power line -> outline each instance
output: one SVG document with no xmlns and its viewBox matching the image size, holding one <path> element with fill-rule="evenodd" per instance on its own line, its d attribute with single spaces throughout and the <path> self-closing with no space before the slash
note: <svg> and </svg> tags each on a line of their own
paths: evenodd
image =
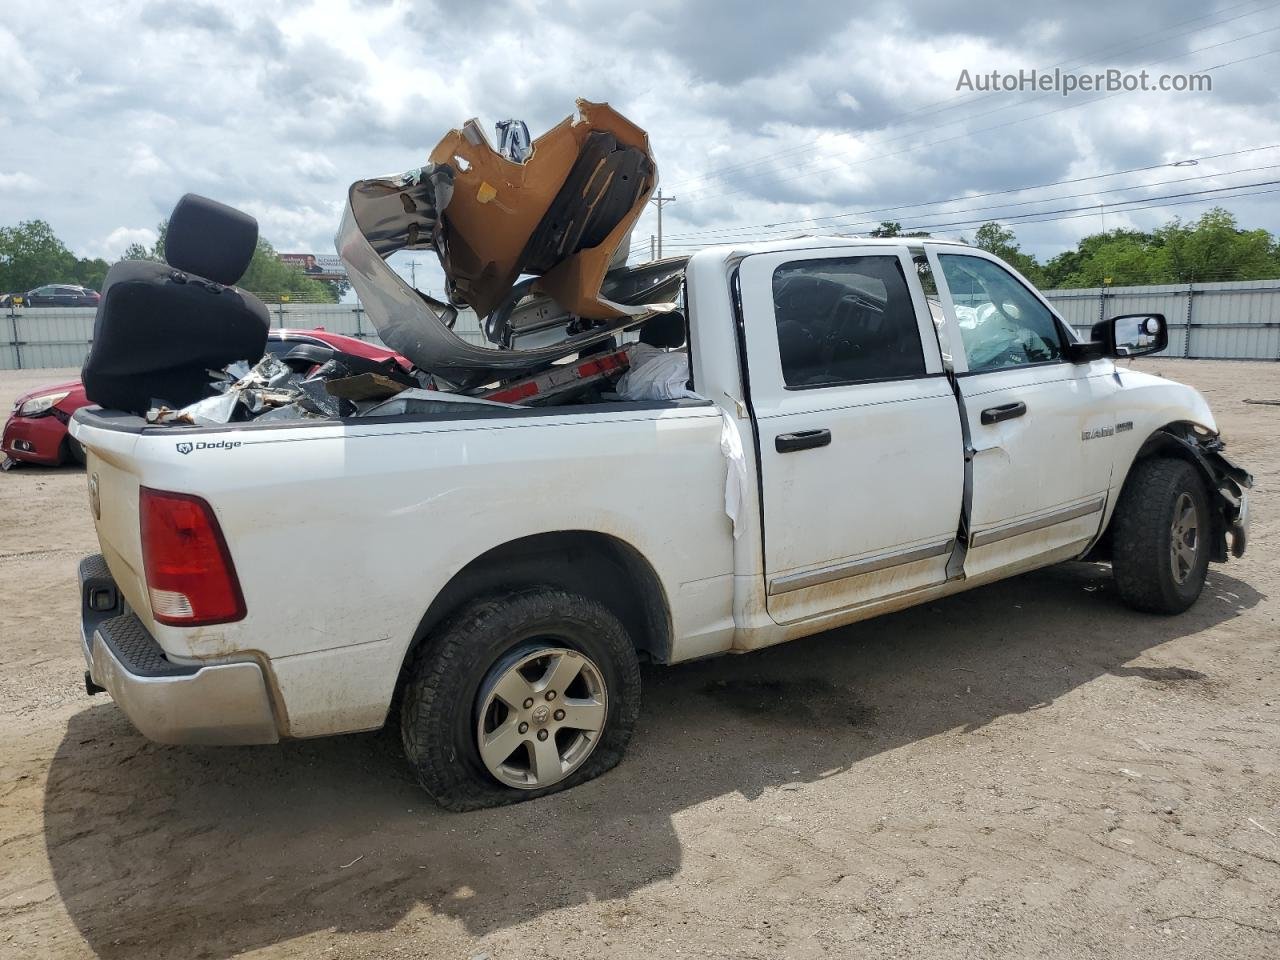
<svg viewBox="0 0 1280 960">
<path fill-rule="evenodd" d="M 1106 94 L 1059 108 L 1031 115 L 956 136 L 919 145 L 910 149 L 870 157 L 844 164 L 848 166 L 858 165 L 877 159 L 892 158 L 934 144 L 951 142 L 972 134 L 997 129 L 1094 103 L 1130 92 L 1121 90 Z M 1051 91 L 978 114 L 973 114 L 942 123 L 941 126 L 955 125 L 1055 96 L 1056 92 Z M 1166 63 L 1222 46 L 1226 46 L 1279 30 L 1278 26 L 1206 46 L 1155 62 L 1151 66 Z M 694 191 L 692 199 L 705 201 L 747 192 L 749 187 L 740 188 L 707 196 L 704 191 Z M 882 146 L 908 139 L 919 134 L 918 130 L 893 137 L 875 141 L 870 146 Z M 1205 73 L 1266 55 L 1266 53 L 1204 68 L 1200 72 Z M 793 165 L 793 169 L 809 166 L 820 161 L 823 157 L 814 157 Z M 774 182 L 787 182 L 806 177 L 810 173 L 800 173 L 795 176 L 775 179 Z M 744 178 L 749 181 L 770 174 L 768 170 L 748 175 Z M 837 169 L 842 165 L 838 163 L 813 172 Z"/>
<path fill-rule="evenodd" d="M 1124 46 L 1125 41 L 1100 49 L 1081 62 L 1079 66 L 1070 68 L 1076 70 L 1083 66 L 1097 63 L 1098 59 L 1097 54 L 1112 50 L 1118 46 L 1124 48 L 1115 52 L 1115 55 L 1127 54 L 1176 39 L 1211 29 L 1232 22 L 1262 13 L 1280 5 L 1280 3 L 1270 3 L 1251 11 L 1231 17 L 1224 18 L 1181 33 L 1175 34 L 1142 44 L 1131 46 Z M 1184 21 L 1177 22 L 1159 30 L 1150 32 L 1154 34 L 1187 23 L 1208 18 L 1250 4 L 1244 3 L 1218 11 L 1213 14 L 1204 15 Z M 966 104 L 961 103 L 951 105 L 924 115 L 931 115 L 961 106 Z M 973 102 L 991 97 L 996 95 L 995 91 L 972 98 L 967 102 Z M 1064 67 L 1073 61 L 1069 60 L 1052 65 L 1049 70 Z M 911 113 L 917 113 L 926 108 L 922 107 L 914 109 Z M 1139 39 L 1152 34 L 1143 34 L 1134 39 Z M 1022 103 L 1031 102 L 1030 98 Z M 947 101 L 938 101 L 939 105 Z M 1211 49 L 1212 47 L 1199 48 L 1203 49 Z M 1249 0 L 1249 2 L 1256 2 L 1256 0 Z"/>
<path fill-rule="evenodd" d="M 722 167 L 699 176 L 677 181 L 676 185 L 692 184 L 702 180 L 718 179 L 720 174 L 742 169 L 799 152 L 821 141 L 819 137 L 782 151 L 778 151 L 747 161 Z M 897 120 L 917 114 L 936 106 L 947 104 L 942 110 L 930 112 L 941 112 L 993 97 L 995 93 L 984 93 L 977 96 L 963 99 L 956 103 L 948 103 L 959 98 L 951 97 L 896 114 L 891 119 Z M 1272 3 L 1241 15 L 1210 23 L 1186 32 L 1166 37 L 1148 44 L 1124 49 L 1118 52 L 1125 53 L 1221 25 L 1226 22 L 1261 13 L 1279 4 Z M 1182 21 L 1139 36 L 1132 39 L 1140 39 L 1184 24 L 1201 20 L 1251 4 L 1257 0 L 1248 1 L 1223 10 Z M 1097 49 L 1086 55 L 1085 63 L 1095 62 L 1097 55 L 1113 50 L 1116 46 L 1124 46 L 1122 42 Z M 1049 69 L 1064 67 L 1077 58 L 1071 58 L 1052 65 Z"/>
<path fill-rule="evenodd" d="M 1191 198 L 1257 187 L 1274 187 L 1280 184 L 1280 179 L 1276 179 L 1196 191 L 1190 191 L 1116 202 L 1110 205 L 1113 209 L 1124 205 L 1130 209 L 1116 211 L 1121 213 L 1161 206 L 1172 206 L 1197 201 Z M 1079 216 L 1056 216 L 1060 214 L 1077 213 L 1085 217 L 1096 216 L 1096 204 L 1078 206 L 1045 211 L 1037 211 L 996 218 L 999 222 L 1011 222 L 1015 225 L 1045 222 L 1061 219 L 1079 219 Z M 963 228 L 989 222 L 992 218 L 980 218 L 944 223 L 906 226 L 902 229 L 914 231 L 952 227 Z M 1213 200 L 1235 199 L 1239 196 L 1252 196 L 1278 192 L 1275 190 L 1262 190 L 1225 197 L 1217 197 Z M 1169 199 L 1177 202 L 1166 203 Z"/>
<path fill-rule="evenodd" d="M 825 221 L 838 221 L 850 217 L 859 217 L 894 212 L 922 207 L 936 206 L 1074 184 L 1172 167 L 1176 163 L 1162 162 L 1094 175 L 1064 179 L 1030 186 L 958 196 L 945 199 L 902 204 L 859 211 L 850 211 L 825 216 L 704 230 L 672 235 L 668 239 L 676 240 L 691 239 L 705 236 L 758 235 L 759 231 L 803 224 L 811 224 L 815 227 Z M 1251 153 L 1280 148 L 1280 143 L 1276 143 L 1181 160 L 1177 164 L 1199 163 Z M 1207 173 L 1202 176 L 1227 175 L 1224 173 Z M 1139 189 L 1146 185 L 1138 184 L 1126 189 Z"/>
<path fill-rule="evenodd" d="M 1278 193 L 1280 189 L 1252 190 L 1214 198 L 1198 199 L 1212 193 L 1225 193 L 1231 191 L 1243 191 L 1253 187 L 1280 185 L 1280 179 L 1232 186 L 1164 195 L 1159 197 L 1138 198 L 1130 201 L 1118 201 L 1110 206 L 1128 208 L 1117 212 L 1126 213 L 1158 207 L 1175 206 L 1191 203 L 1215 202 Z M 963 229 L 981 225 L 987 222 L 1011 222 L 1014 226 L 1061 221 L 1096 216 L 1096 204 L 1048 211 L 1039 211 L 1005 217 L 985 218 L 933 223 L 928 222 L 903 224 L 901 228 L 904 232 L 926 231 L 953 228 Z M 683 249 L 700 249 L 718 244 L 672 244 Z"/>
<path fill-rule="evenodd" d="M 657 192 L 656 196 L 650 198 L 649 202 L 655 204 L 657 209 L 657 255 L 658 259 L 662 259 L 663 241 L 663 206 L 668 203 L 676 202 L 676 197 L 665 197 L 661 187 Z"/>
<path fill-rule="evenodd" d="M 1239 15 L 1214 21 L 1191 30 L 1176 34 L 1148 43 L 1124 48 L 1126 40 L 1094 50 L 1080 58 L 1071 58 L 1052 65 L 1049 69 L 1064 67 L 1076 60 L 1082 60 L 1082 65 L 1096 62 L 1099 55 L 1110 52 L 1121 53 L 1128 53 L 1219 26 L 1225 23 L 1255 15 L 1266 11 L 1280 5 L 1276 3 L 1271 3 Z M 804 150 L 821 141 L 821 136 L 787 149 L 762 156 L 752 160 L 726 166 L 702 175 L 681 181 L 677 181 L 675 185 L 695 184 L 701 181 L 721 179 L 723 174 L 751 167 L 790 155 Z M 965 106 L 995 96 L 994 92 L 962 99 L 955 103 L 948 102 L 959 98 L 951 97 L 896 114 L 891 119 L 899 121 L 943 104 L 949 104 L 938 110 L 929 111 L 926 116 Z M 1138 40 L 1176 27 L 1206 19 L 1252 4 L 1257 0 L 1249 0 L 1222 10 L 1177 22 L 1131 39 Z M 1031 102 L 1038 97 L 1018 102 L 1014 106 Z M 1116 51 L 1116 46 L 1124 49 Z"/>
<path fill-rule="evenodd" d="M 1056 109 L 1033 114 L 948 137 L 917 144 L 891 153 L 875 155 L 812 171 L 797 174 L 791 177 L 774 177 L 772 183 L 783 183 L 805 178 L 817 173 L 857 166 L 877 160 L 893 158 L 934 146 L 970 138 L 976 134 L 988 132 L 1100 102 L 1122 94 L 1129 91 L 1117 91 L 1100 96 L 1065 105 Z M 1275 49 L 1200 69 L 1199 73 L 1207 73 L 1241 63 L 1280 53 L 1280 49 Z M 696 202 L 705 202 L 742 193 L 749 192 L 750 186 L 708 196 L 695 194 L 685 199 Z M 1170 59 L 1177 59 L 1217 47 L 1247 39 L 1280 29 L 1279 26 L 1268 30 L 1201 48 Z M 871 146 L 879 146 L 906 138 L 912 134 L 877 142 Z M 944 125 L 962 122 L 975 118 L 967 117 Z M 1032 99 L 1041 99 L 1055 94 L 1049 93 Z M 808 164 L 797 164 L 802 167 Z"/>
<path fill-rule="evenodd" d="M 975 207 L 970 207 L 953 210 L 937 211 L 936 215 L 945 215 L 1007 209 L 1035 204 L 1097 196 L 1124 191 L 1142 190 L 1160 186 L 1199 181 L 1212 177 L 1226 176 L 1278 169 L 1280 164 L 1270 164 L 1234 170 L 1203 174 L 1192 177 L 1178 178 L 1080 193 Z M 844 221 L 827 224 L 829 228 L 845 228 L 876 225 L 878 221 Z M 755 233 L 752 238 L 767 239 L 795 231 L 776 231 L 769 233 Z M 1121 200 L 1110 204 L 1093 203 L 1092 207 L 1116 206 L 1130 201 Z M 1215 189 L 1229 189 L 1228 186 Z"/>
</svg>

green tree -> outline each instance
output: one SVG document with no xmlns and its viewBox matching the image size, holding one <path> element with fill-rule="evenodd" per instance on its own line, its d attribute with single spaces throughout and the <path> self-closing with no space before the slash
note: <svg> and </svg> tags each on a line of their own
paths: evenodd
<svg viewBox="0 0 1280 960">
<path fill-rule="evenodd" d="M 153 245 L 149 248 L 144 244 L 136 242 L 131 243 L 127 246 L 120 259 L 125 260 L 149 260 L 159 262 L 165 262 L 165 239 L 167 235 L 168 221 L 166 219 L 159 222 L 156 229 L 157 239 Z"/>
<path fill-rule="evenodd" d="M 321 281 L 308 277 L 302 270 L 281 261 L 269 241 L 259 237 L 251 262 L 237 283 L 238 286 L 266 300 L 285 300 L 303 302 L 333 303 L 338 301 L 343 292 L 339 283 Z M 129 244 L 121 259 L 164 261 L 164 248 L 168 225 L 167 219 L 157 225 L 157 242 L 150 248 L 138 243 Z"/>
<path fill-rule="evenodd" d="M 338 296 L 332 285 L 306 276 L 301 269 L 282 262 L 273 247 L 267 240 L 260 238 L 249 266 L 240 280 L 238 285 L 264 299 L 274 300 L 287 299 L 292 301 L 330 303 L 337 302 Z"/>
<path fill-rule="evenodd" d="M 975 233 L 973 245 L 1000 258 L 1012 266 L 1035 285 L 1039 286 L 1043 284 L 1045 277 L 1043 269 L 1035 258 L 1021 250 L 1013 230 L 1002 226 L 996 222 L 988 222 L 980 226 Z"/>
<path fill-rule="evenodd" d="M 1091 287 L 1107 285 L 1135 285 L 1174 282 L 1163 255 L 1154 242 L 1152 234 L 1134 230 L 1116 229 L 1105 233 L 1088 236 L 1079 241 L 1075 249 L 1055 256 L 1044 267 L 1047 287 Z"/>
<path fill-rule="evenodd" d="M 155 256 L 152 250 L 140 243 L 135 242 L 129 244 L 125 249 L 120 259 L 123 260 L 160 260 L 161 258 Z"/>
<path fill-rule="evenodd" d="M 1234 215 L 1222 208 L 1216 207 L 1206 211 L 1195 223 L 1187 224 L 1176 218 L 1155 232 L 1153 242 L 1160 250 L 1168 273 L 1175 283 L 1276 278 L 1280 262 L 1274 237 L 1264 229 L 1240 230 Z"/>
<path fill-rule="evenodd" d="M 932 236 L 926 231 L 913 231 L 903 232 L 900 221 L 882 221 L 880 226 L 870 232 L 870 237 L 881 238 L 906 237 L 911 238 L 926 238 Z"/>
<path fill-rule="evenodd" d="M 109 265 L 103 258 L 78 258 L 72 270 L 72 279 L 75 284 L 101 291 Z"/>
<path fill-rule="evenodd" d="M 1119 286 L 1280 278 L 1280 252 L 1275 239 L 1266 229 L 1241 230 L 1234 216 L 1222 208 L 1213 208 L 1191 223 L 1175 219 L 1151 233 L 1120 229 L 1083 238 L 1073 250 L 1057 255 L 1045 265 L 1048 285 L 1061 287 Z"/>
<path fill-rule="evenodd" d="M 71 282 L 77 259 L 57 237 L 48 223 L 43 220 L 20 221 L 15 227 L 0 227 L 0 292 L 20 293 L 45 284 Z"/>
</svg>

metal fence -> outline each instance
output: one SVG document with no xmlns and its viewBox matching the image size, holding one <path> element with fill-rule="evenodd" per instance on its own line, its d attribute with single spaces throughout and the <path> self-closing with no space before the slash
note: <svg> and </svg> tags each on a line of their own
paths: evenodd
<svg viewBox="0 0 1280 960">
<path fill-rule="evenodd" d="M 30 307 L 0 309 L 3 329 L 0 333 L 0 369 L 28 369 L 81 366 L 91 345 L 95 312 L 93 308 Z M 276 303 L 269 305 L 272 328 L 302 329 L 323 328 L 328 331 L 380 343 L 376 330 L 359 304 L 300 304 Z M 463 339 L 476 344 L 485 343 L 474 312 L 461 311 L 454 332 Z"/>
<path fill-rule="evenodd" d="M 1087 338 L 1094 323 L 1112 316 L 1135 313 L 1163 313 L 1169 325 L 1170 346 L 1158 356 L 1195 358 L 1280 360 L 1280 279 L 1192 284 L 1072 289 L 1042 291 L 1044 295 L 1075 330 Z"/>
<path fill-rule="evenodd" d="M 1240 282 L 1050 290 L 1043 293 L 1070 325 L 1087 338 L 1093 323 L 1121 313 L 1164 313 L 1170 327 L 1170 346 L 1162 355 L 1195 358 L 1280 360 L 1280 279 Z M 0 312 L 0 370 L 81 366 L 92 340 L 93 308 L 8 308 Z M 302 329 L 318 327 L 366 340 L 379 340 L 373 326 L 359 304 L 300 304 L 278 303 L 270 305 L 272 327 Z M 459 317 L 454 332 L 467 341 L 481 345 L 485 342 L 474 313 L 465 310 Z"/>
</svg>

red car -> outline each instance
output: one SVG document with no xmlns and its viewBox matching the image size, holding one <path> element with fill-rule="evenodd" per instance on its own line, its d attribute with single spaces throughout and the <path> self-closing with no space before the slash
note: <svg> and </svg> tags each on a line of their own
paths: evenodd
<svg viewBox="0 0 1280 960">
<path fill-rule="evenodd" d="M 8 469 L 19 461 L 53 467 L 67 462 L 84 463 L 84 455 L 77 442 L 69 434 L 67 426 L 72 414 L 81 407 L 90 405 L 80 381 L 76 380 L 40 388 L 19 397 L 5 426 L 0 444 L 0 468 Z M 280 356 L 300 344 L 326 345 L 345 353 L 376 361 L 393 358 L 407 370 L 412 366 L 406 358 L 384 347 L 355 338 L 318 329 L 299 330 L 275 328 L 268 333 L 267 351 Z"/>
</svg>

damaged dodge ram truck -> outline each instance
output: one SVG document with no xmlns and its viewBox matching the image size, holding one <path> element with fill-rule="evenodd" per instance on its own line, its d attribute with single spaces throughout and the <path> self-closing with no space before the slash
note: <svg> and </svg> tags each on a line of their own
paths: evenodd
<svg viewBox="0 0 1280 960">
<path fill-rule="evenodd" d="M 667 664 L 789 641 L 1066 560 L 1110 560 L 1120 596 L 1136 609 L 1174 615 L 1197 601 L 1209 565 L 1245 551 L 1250 476 L 1226 458 L 1211 411 L 1196 390 L 1115 363 L 1168 345 L 1163 316 L 1117 316 L 1081 340 L 1026 280 L 996 257 L 961 244 L 911 239 L 804 238 L 712 248 L 659 267 L 624 268 L 613 259 L 655 179 L 643 142 L 590 104 L 590 117 L 566 128 L 565 162 L 535 203 L 530 164 L 559 147 L 540 138 L 528 158 L 497 157 L 476 129 L 459 131 L 413 176 L 354 185 L 337 243 L 361 298 L 387 344 L 416 364 L 414 385 L 381 384 L 386 395 L 418 398 L 390 411 L 340 378 L 323 380 L 308 359 L 270 384 L 217 373 L 191 395 L 177 374 L 131 408 L 79 410 L 72 431 L 86 451 L 90 500 L 102 551 L 81 564 L 83 643 L 90 692 L 106 689 L 144 735 L 166 743 L 264 743 L 374 729 L 394 718 L 416 777 L 442 806 L 461 810 L 536 797 L 599 776 L 620 761 L 640 712 L 640 660 Z M 685 353 L 688 377 L 672 395 L 631 401 L 617 391 L 621 374 L 640 365 L 631 329 L 653 353 Z M 436 249 L 452 285 L 448 304 L 410 290 L 384 263 L 391 249 Z M 623 145 L 589 166 L 617 172 L 588 213 L 557 203 L 602 126 Z M 177 247 L 165 269 L 185 274 L 182 297 L 207 280 L 227 295 L 235 265 Z M 471 221 L 508 210 L 528 222 L 503 251 L 486 247 Z M 493 346 L 464 343 L 449 330 L 453 302 L 475 305 Z M 228 394 L 239 399 L 215 419 L 155 414 Z M 129 308 L 107 280 L 98 333 L 110 341 L 114 311 Z M 210 210 L 198 237 L 235 233 L 237 221 Z M 349 404 L 335 412 L 304 398 L 324 392 Z M 232 354 L 196 360 L 209 367 L 258 359 Z M 623 175 L 641 181 L 617 198 Z M 589 222 L 612 203 L 620 213 Z"/>
</svg>

